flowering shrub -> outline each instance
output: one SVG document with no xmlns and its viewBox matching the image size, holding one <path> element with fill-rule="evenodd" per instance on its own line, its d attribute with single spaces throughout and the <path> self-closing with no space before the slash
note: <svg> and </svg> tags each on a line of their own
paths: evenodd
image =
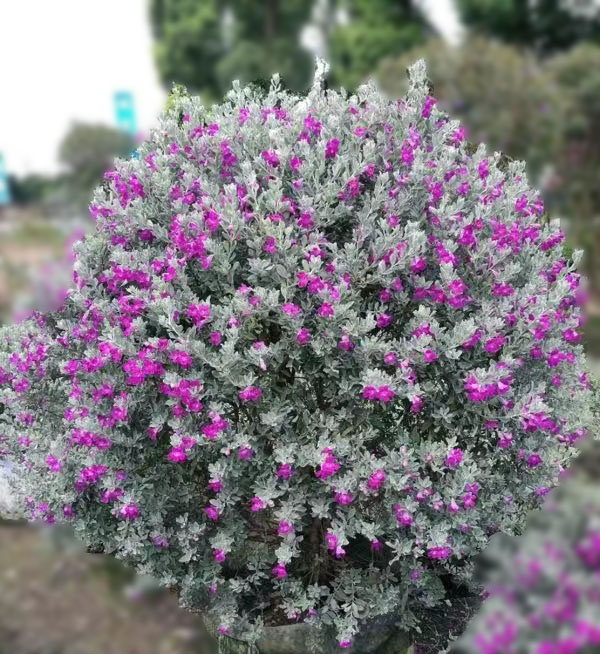
<svg viewBox="0 0 600 654">
<path fill-rule="evenodd" d="M 2 333 L 0 375 L 4 445 L 20 470 L 21 490 L 34 518 L 69 521 L 89 544 L 135 563 L 140 570 L 178 588 L 185 606 L 210 609 L 220 618 L 221 632 L 256 637 L 262 624 L 285 619 L 335 626 L 341 648 L 349 648 L 361 621 L 397 611 L 404 628 L 413 625 L 412 605 L 440 602 L 449 583 L 470 579 L 473 558 L 494 532 L 519 530 L 524 515 L 554 484 L 587 420 L 587 386 L 579 338 L 581 292 L 574 262 L 561 257 L 561 232 L 544 221 L 542 199 L 529 188 L 522 163 L 499 166 L 500 155 L 469 147 L 459 124 L 440 112 L 428 90 L 423 61 L 411 68 L 407 98 L 390 104 L 370 85 L 351 97 L 314 86 L 306 98 L 282 91 L 275 77 L 268 93 L 235 85 L 222 104 L 207 110 L 195 98 L 179 97 L 134 160 L 119 163 L 93 198 L 96 231 L 79 244 L 73 286 L 62 310 Z"/>
<path fill-rule="evenodd" d="M 586 485 L 569 483 L 557 497 L 552 496 L 542 512 L 538 514 L 523 536 L 517 539 L 507 537 L 491 548 L 489 555 L 496 568 L 488 584 L 488 597 L 458 646 L 457 651 L 479 654 L 511 654 L 515 652 L 530 652 L 534 654 L 586 654 L 599 651 L 600 645 L 600 593 L 598 583 L 600 576 L 600 505 L 597 487 L 592 489 Z"/>
</svg>

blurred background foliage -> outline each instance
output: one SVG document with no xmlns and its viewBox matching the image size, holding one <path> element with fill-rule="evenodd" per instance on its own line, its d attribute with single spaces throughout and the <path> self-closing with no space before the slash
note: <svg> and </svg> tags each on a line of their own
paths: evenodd
<svg viewBox="0 0 600 654">
<path fill-rule="evenodd" d="M 300 46 L 299 32 L 310 17 L 311 3 L 304 0 L 232 0 L 228 2 L 220 0 L 151 0 L 150 9 L 154 36 L 156 41 L 155 54 L 159 74 L 169 86 L 174 82 L 185 85 L 192 92 L 202 92 L 209 100 L 216 100 L 227 91 L 234 77 L 245 83 L 267 77 L 278 71 L 288 87 L 297 90 L 303 89 L 309 82 L 312 71 L 312 59 L 309 53 Z"/>
<path fill-rule="evenodd" d="M 100 124 L 94 124 L 74 123 L 62 141 L 59 152 L 59 159 L 67 171 L 64 181 L 71 191 L 73 199 L 77 204 L 86 207 L 89 202 L 92 191 L 102 179 L 104 172 L 112 168 L 115 157 L 125 158 L 131 155 L 135 148 L 134 140 L 130 135 L 118 129 Z"/>
<path fill-rule="evenodd" d="M 463 21 L 469 28 L 489 36 L 495 37 L 514 45 L 536 50 L 541 56 L 574 46 L 581 41 L 594 40 L 600 44 L 600 20 L 597 4 L 594 0 L 517 0 L 456 0 Z"/>
</svg>

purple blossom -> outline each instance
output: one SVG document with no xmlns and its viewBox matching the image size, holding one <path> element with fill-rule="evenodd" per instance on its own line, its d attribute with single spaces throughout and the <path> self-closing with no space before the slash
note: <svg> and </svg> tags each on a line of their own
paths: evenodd
<svg viewBox="0 0 600 654">
<path fill-rule="evenodd" d="M 352 503 L 354 498 L 353 498 L 352 494 L 346 491 L 335 492 L 335 499 L 334 497 L 336 503 L 342 505 L 347 505 Z"/>
<path fill-rule="evenodd" d="M 377 469 L 369 478 L 367 485 L 369 489 L 373 490 L 378 491 L 385 482 L 386 478 L 386 472 L 382 469 Z"/>
<path fill-rule="evenodd" d="M 485 351 L 489 354 L 494 354 L 498 352 L 502 348 L 505 343 L 505 337 L 500 334 L 496 336 L 489 339 L 485 342 L 484 347 Z"/>
<path fill-rule="evenodd" d="M 295 317 L 299 316 L 302 312 L 300 306 L 293 303 L 284 303 L 281 307 L 283 312 L 291 316 Z"/>
<path fill-rule="evenodd" d="M 463 460 L 464 456 L 462 450 L 458 448 L 453 448 L 450 452 L 446 458 L 445 462 L 446 466 L 452 469 L 456 469 L 460 464 Z"/>
<path fill-rule="evenodd" d="M 336 474 L 340 467 L 340 465 L 334 455 L 331 451 L 325 451 L 325 457 L 315 475 L 317 477 L 324 480 Z"/>
<path fill-rule="evenodd" d="M 251 499 L 251 505 L 250 510 L 253 512 L 257 512 L 262 510 L 266 507 L 265 503 L 260 497 L 256 496 Z"/>
<path fill-rule="evenodd" d="M 187 459 L 187 455 L 182 447 L 175 447 L 170 450 L 168 454 L 168 458 L 171 462 L 178 463 L 185 462 Z"/>
<path fill-rule="evenodd" d="M 278 155 L 272 151 L 262 151 L 261 156 L 265 162 L 270 166 L 275 168 L 279 166 L 280 162 Z"/>
<path fill-rule="evenodd" d="M 425 349 L 423 355 L 425 364 L 426 363 L 430 363 L 436 361 L 438 358 L 438 354 L 432 349 L 429 348 Z"/>
<path fill-rule="evenodd" d="M 317 311 L 318 315 L 322 317 L 332 317 L 334 314 L 334 309 L 332 305 L 328 302 L 323 302 Z"/>
<path fill-rule="evenodd" d="M 140 514 L 139 507 L 134 503 L 128 503 L 123 506 L 119 511 L 119 515 L 126 520 L 130 521 L 134 521 L 138 518 Z"/>
<path fill-rule="evenodd" d="M 326 142 L 325 153 L 325 159 L 332 159 L 336 157 L 338 153 L 340 145 L 340 140 L 336 138 L 333 138 Z"/>
<path fill-rule="evenodd" d="M 260 388 L 253 386 L 249 386 L 239 392 L 239 396 L 242 401 L 246 403 L 256 402 L 262 398 L 263 392 Z"/>
<path fill-rule="evenodd" d="M 427 555 L 430 559 L 435 560 L 443 560 L 449 558 L 452 554 L 452 550 L 450 547 L 436 546 L 438 547 L 433 547 L 427 550 Z"/>
<path fill-rule="evenodd" d="M 277 565 L 272 568 L 272 572 L 278 579 L 282 579 L 286 578 L 288 573 L 287 574 L 286 566 L 282 563 L 277 563 Z"/>
<path fill-rule="evenodd" d="M 208 505 L 204 510 L 204 512 L 209 519 L 214 522 L 218 521 L 220 516 L 220 512 L 218 508 L 217 507 L 213 505 Z"/>
<path fill-rule="evenodd" d="M 294 472 L 292 465 L 288 463 L 284 463 L 279 466 L 276 472 L 277 477 L 281 479 L 289 479 L 293 476 Z"/>
<path fill-rule="evenodd" d="M 289 522 L 284 520 L 279 523 L 278 530 L 278 535 L 286 535 L 294 532 L 294 528 L 292 524 Z"/>
</svg>

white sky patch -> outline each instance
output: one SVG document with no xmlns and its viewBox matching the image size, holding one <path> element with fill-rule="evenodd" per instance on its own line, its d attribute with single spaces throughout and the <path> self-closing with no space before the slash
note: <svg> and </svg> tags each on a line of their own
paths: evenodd
<svg viewBox="0 0 600 654">
<path fill-rule="evenodd" d="M 423 10 L 425 15 L 432 26 L 439 34 L 451 44 L 456 45 L 460 42 L 464 34 L 464 28 L 453 0 L 415 0 L 415 5 Z"/>
<path fill-rule="evenodd" d="M 57 154 L 59 143 L 73 121 L 115 125 L 113 96 L 115 91 L 126 90 L 133 92 L 139 129 L 147 132 L 164 106 L 165 95 L 158 81 L 151 52 L 152 45 L 146 0 L 18 0 L 0 2 L 0 149 L 4 154 L 7 171 L 18 174 L 37 172 L 50 173 L 59 169 Z"/>
</svg>

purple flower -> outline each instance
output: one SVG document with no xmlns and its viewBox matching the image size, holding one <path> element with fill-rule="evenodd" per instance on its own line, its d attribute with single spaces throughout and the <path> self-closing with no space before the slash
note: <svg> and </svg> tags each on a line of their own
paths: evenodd
<svg viewBox="0 0 600 654">
<path fill-rule="evenodd" d="M 334 315 L 334 309 L 332 305 L 328 302 L 323 302 L 317 311 L 318 315 L 322 317 L 330 317 Z"/>
<path fill-rule="evenodd" d="M 192 364 L 192 359 L 191 355 L 187 352 L 179 350 L 174 350 L 169 354 L 169 358 L 172 362 L 177 364 L 185 368 L 189 368 Z"/>
<path fill-rule="evenodd" d="M 493 286 L 492 294 L 497 297 L 508 297 L 513 295 L 515 291 L 511 285 L 507 283 L 498 283 Z"/>
<path fill-rule="evenodd" d="M 351 341 L 350 336 L 346 333 L 344 333 L 338 343 L 338 347 L 343 350 L 348 351 L 352 350 L 354 348 L 355 344 Z"/>
<path fill-rule="evenodd" d="M 126 520 L 133 521 L 139 517 L 140 512 L 137 504 L 133 503 L 128 503 L 123 506 L 119 511 L 119 515 Z"/>
<path fill-rule="evenodd" d="M 101 502 L 105 504 L 111 503 L 117 501 L 124 495 L 124 491 L 120 488 L 116 488 L 111 490 L 107 490 L 102 494 Z"/>
<path fill-rule="evenodd" d="M 579 343 L 581 339 L 581 335 L 574 329 L 570 328 L 563 331 L 563 337 L 565 341 L 571 344 L 575 344 Z"/>
<path fill-rule="evenodd" d="M 505 342 L 505 337 L 502 335 L 498 335 L 489 339 L 485 342 L 484 347 L 485 351 L 489 354 L 494 354 L 498 352 L 503 346 Z"/>
<path fill-rule="evenodd" d="M 435 361 L 439 358 L 438 357 L 437 353 L 432 349 L 428 348 L 424 350 L 424 355 L 423 353 L 425 363 L 430 363 Z"/>
<path fill-rule="evenodd" d="M 388 327 L 393 321 L 393 317 L 389 314 L 383 313 L 378 315 L 376 322 L 376 326 L 381 329 Z"/>
<path fill-rule="evenodd" d="M 168 459 L 172 462 L 179 463 L 187 461 L 187 455 L 182 447 L 175 447 L 170 450 L 168 454 Z"/>
<path fill-rule="evenodd" d="M 219 479 L 214 479 L 210 481 L 209 480 L 208 486 L 207 484 L 208 489 L 216 493 L 222 492 L 223 488 L 223 484 L 221 480 Z"/>
<path fill-rule="evenodd" d="M 328 531 L 325 535 L 325 538 L 327 542 L 329 551 L 330 550 L 334 550 L 337 546 L 338 542 L 338 537 L 332 532 Z"/>
<path fill-rule="evenodd" d="M 264 501 L 259 497 L 258 496 L 254 496 L 251 500 L 251 505 L 250 510 L 253 512 L 257 512 L 263 510 L 266 506 Z"/>
<path fill-rule="evenodd" d="M 204 512 L 206 515 L 210 520 L 215 522 L 219 520 L 220 514 L 219 510 L 216 506 L 212 505 L 208 505 L 204 510 Z"/>
<path fill-rule="evenodd" d="M 449 558 L 452 554 L 452 549 L 449 547 L 441 547 L 437 546 L 439 547 L 434 547 L 427 550 L 427 555 L 430 559 L 435 560 L 441 560 Z"/>
<path fill-rule="evenodd" d="M 62 467 L 62 463 L 52 455 L 48 455 L 46 458 L 46 463 L 51 472 L 57 473 L 61 471 Z"/>
<path fill-rule="evenodd" d="M 289 522 L 284 520 L 279 523 L 278 530 L 278 534 L 281 535 L 285 535 L 294 532 L 294 528 L 292 524 Z"/>
<path fill-rule="evenodd" d="M 311 334 L 309 328 L 299 328 L 296 334 L 296 342 L 300 345 L 305 345 L 310 342 L 311 338 Z"/>
<path fill-rule="evenodd" d="M 239 396 L 242 401 L 247 403 L 250 402 L 255 402 L 261 399 L 263 393 L 261 389 L 257 387 L 253 386 L 249 386 L 239 392 Z"/>
<path fill-rule="evenodd" d="M 278 167 L 280 163 L 279 158 L 275 152 L 271 151 L 262 151 L 261 156 L 265 162 L 272 167 Z"/>
<path fill-rule="evenodd" d="M 386 472 L 382 469 L 378 469 L 373 473 L 371 475 L 367 483 L 368 488 L 372 490 L 378 491 L 386 480 Z"/>
<path fill-rule="evenodd" d="M 332 159 L 336 157 L 338 153 L 339 149 L 340 143 L 339 139 L 333 138 L 326 142 L 325 153 L 325 159 Z"/>
<path fill-rule="evenodd" d="M 270 236 L 265 239 L 265 241 L 263 247 L 264 251 L 270 254 L 275 254 L 277 250 L 277 245 L 276 240 L 274 237 Z"/>
<path fill-rule="evenodd" d="M 353 503 L 353 498 L 352 494 L 346 491 L 335 492 L 335 502 L 341 505 L 347 505 Z"/>
<path fill-rule="evenodd" d="M 286 464 L 281 464 L 278 468 L 276 472 L 277 477 L 284 479 L 289 479 L 294 475 L 294 470 L 291 464 L 285 463 Z"/>
<path fill-rule="evenodd" d="M 426 260 L 422 257 L 416 257 L 411 264 L 411 269 L 413 273 L 418 274 L 422 272 L 427 268 L 427 264 Z"/>
<path fill-rule="evenodd" d="M 211 317 L 211 308 L 209 304 L 190 304 L 186 312 L 188 317 L 192 320 L 197 327 L 202 327 L 205 323 L 209 321 Z"/>
<path fill-rule="evenodd" d="M 282 563 L 278 563 L 271 570 L 274 575 L 279 579 L 283 579 L 287 577 L 287 571 L 285 565 Z"/>
<path fill-rule="evenodd" d="M 393 508 L 396 519 L 402 526 L 409 526 L 413 524 L 414 520 L 412 516 L 403 506 L 396 504 Z"/>
<path fill-rule="evenodd" d="M 472 492 L 466 492 L 462 497 L 463 506 L 467 509 L 475 508 L 477 501 L 477 494 Z"/>
<path fill-rule="evenodd" d="M 169 547 L 169 543 L 167 538 L 164 536 L 158 535 L 156 535 L 152 537 L 152 542 L 155 546 L 156 547 L 160 549 L 165 549 Z"/>
<path fill-rule="evenodd" d="M 445 463 L 449 468 L 454 469 L 459 466 L 463 459 L 463 453 L 461 449 L 455 448 L 450 452 L 446 458 Z"/>
<path fill-rule="evenodd" d="M 422 118 L 426 119 L 430 117 L 432 110 L 436 103 L 436 99 L 432 96 L 427 96 L 424 102 L 421 113 Z"/>
<path fill-rule="evenodd" d="M 326 451 L 325 453 L 326 455 L 319 469 L 314 475 L 319 478 L 324 480 L 333 475 L 336 474 L 340 467 L 340 465 L 335 457 L 331 451 Z"/>
<path fill-rule="evenodd" d="M 238 453 L 238 458 L 241 460 L 249 460 L 254 454 L 254 450 L 249 446 L 243 446 L 239 448 Z"/>
<path fill-rule="evenodd" d="M 284 303 L 281 308 L 283 312 L 294 317 L 300 316 L 301 312 L 301 308 L 297 305 L 293 303 Z"/>
<path fill-rule="evenodd" d="M 411 399 L 411 411 L 414 413 L 418 413 L 422 410 L 424 406 L 424 402 L 423 398 L 419 396 L 416 396 Z"/>
</svg>

